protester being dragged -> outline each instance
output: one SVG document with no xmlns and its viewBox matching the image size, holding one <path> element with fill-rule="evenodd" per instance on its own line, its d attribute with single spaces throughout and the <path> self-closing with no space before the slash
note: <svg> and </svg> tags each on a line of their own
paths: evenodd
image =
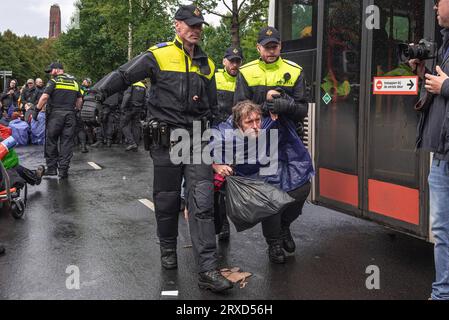
<svg viewBox="0 0 449 320">
<path fill-rule="evenodd" d="M 233 109 L 233 115 L 225 122 L 218 125 L 219 135 L 215 136 L 211 144 L 215 163 L 212 167 L 216 173 L 223 177 L 235 175 L 263 181 L 284 191 L 296 200 L 298 210 L 286 210 L 280 214 L 271 216 L 262 222 L 263 233 L 269 246 L 268 253 L 270 261 L 281 264 L 286 262 L 286 256 L 282 249 L 290 253 L 295 252 L 296 246 L 290 231 L 290 226 L 299 216 L 302 212 L 302 208 L 310 192 L 310 181 L 314 173 L 311 157 L 297 134 L 294 115 L 297 110 L 280 108 L 273 103 L 276 98 L 270 96 L 263 111 L 260 106 L 249 100 L 239 102 Z M 258 150 L 254 156 L 251 152 L 250 140 L 253 146 L 262 145 L 261 130 L 265 130 L 270 137 L 266 139 L 266 150 Z M 270 131 L 277 130 L 277 141 L 272 141 Z M 244 155 L 231 152 L 231 157 L 226 153 L 231 150 L 244 150 Z M 268 163 L 261 159 L 269 156 L 272 163 Z M 236 129 L 239 134 L 230 134 Z M 277 152 L 273 152 L 272 147 L 276 147 Z M 286 95 L 285 99 L 294 100 Z"/>
</svg>

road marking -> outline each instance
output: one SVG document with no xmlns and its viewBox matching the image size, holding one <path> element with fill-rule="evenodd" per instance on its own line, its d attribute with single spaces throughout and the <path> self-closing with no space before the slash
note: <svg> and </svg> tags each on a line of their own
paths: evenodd
<svg viewBox="0 0 449 320">
<path fill-rule="evenodd" d="M 88 162 L 88 164 L 96 170 L 102 170 L 102 168 L 100 166 L 93 162 Z"/>
<path fill-rule="evenodd" d="M 162 291 L 161 294 L 163 296 L 178 296 L 178 292 L 177 290 L 175 291 Z"/>
<path fill-rule="evenodd" d="M 155 210 L 154 205 L 154 203 L 147 199 L 140 199 L 139 201 L 151 210 L 153 211 Z"/>
</svg>

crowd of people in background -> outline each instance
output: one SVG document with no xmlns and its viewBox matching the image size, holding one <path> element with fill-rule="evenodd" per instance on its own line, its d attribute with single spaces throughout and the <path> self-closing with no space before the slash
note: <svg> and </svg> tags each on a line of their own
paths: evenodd
<svg viewBox="0 0 449 320">
<path fill-rule="evenodd" d="M 45 139 L 46 115 L 45 108 L 39 111 L 36 107 L 45 89 L 45 83 L 41 78 L 34 79 L 28 79 L 24 86 L 19 86 L 17 79 L 10 80 L 8 85 L 0 95 L 0 124 L 12 129 L 12 134 L 19 146 L 34 145 L 45 145 Z M 126 98 L 128 93 L 124 93 L 119 93 L 104 103 L 105 111 L 101 122 L 101 126 L 94 128 L 83 123 L 79 110 L 77 113 L 77 125 L 75 139 L 75 143 L 81 147 L 81 152 L 86 153 L 88 152 L 87 146 L 97 147 L 106 146 L 110 147 L 114 144 L 125 144 L 129 147 L 127 151 L 137 151 L 138 141 L 128 141 L 124 132 L 128 132 L 129 112 L 125 112 L 123 104 L 127 104 Z M 86 95 L 92 85 L 92 79 L 86 78 L 82 80 L 81 91 L 82 95 Z M 137 128 L 138 133 L 134 133 L 135 139 L 141 140 L 140 131 L 140 121 L 133 122 L 134 132 Z M 142 109 L 142 120 L 145 115 L 145 109 Z"/>
<path fill-rule="evenodd" d="M 0 124 L 12 128 L 13 136 L 18 144 L 22 146 L 32 144 L 39 145 L 43 145 L 45 140 L 45 110 L 39 112 L 34 108 L 43 93 L 45 87 L 42 79 L 38 78 L 35 80 L 29 79 L 23 87 L 18 87 L 18 81 L 14 79 L 10 80 L 9 84 L 0 97 L 0 103 L 1 113 Z"/>
</svg>

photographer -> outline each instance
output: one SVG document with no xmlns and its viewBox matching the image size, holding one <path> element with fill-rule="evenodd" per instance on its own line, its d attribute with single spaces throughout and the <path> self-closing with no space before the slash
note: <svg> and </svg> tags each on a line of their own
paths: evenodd
<svg viewBox="0 0 449 320">
<path fill-rule="evenodd" d="M 432 229 L 435 240 L 435 247 L 434 251 L 435 257 L 436 279 L 432 286 L 431 300 L 449 300 L 449 172 L 449 83 L 447 74 L 449 73 L 449 0 L 440 0 L 435 2 L 434 10 L 436 10 L 438 23 L 442 27 L 443 45 L 438 51 L 434 73 L 432 74 L 425 69 L 423 58 L 429 58 L 425 55 L 419 59 L 410 59 L 409 64 L 412 68 L 425 83 L 421 98 L 414 108 L 421 114 L 417 132 L 417 147 L 427 151 L 434 152 L 434 157 L 428 180 L 430 192 L 430 210 Z"/>
</svg>

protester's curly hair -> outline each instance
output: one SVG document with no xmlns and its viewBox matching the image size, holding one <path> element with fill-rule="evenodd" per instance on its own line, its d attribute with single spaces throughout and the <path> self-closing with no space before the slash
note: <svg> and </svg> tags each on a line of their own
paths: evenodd
<svg viewBox="0 0 449 320">
<path fill-rule="evenodd" d="M 237 128 L 241 127 L 241 124 L 244 118 L 254 112 L 260 115 L 262 114 L 262 111 L 261 106 L 249 100 L 245 100 L 238 103 L 234 106 L 232 110 L 233 116 L 233 125 L 236 129 Z"/>
</svg>

